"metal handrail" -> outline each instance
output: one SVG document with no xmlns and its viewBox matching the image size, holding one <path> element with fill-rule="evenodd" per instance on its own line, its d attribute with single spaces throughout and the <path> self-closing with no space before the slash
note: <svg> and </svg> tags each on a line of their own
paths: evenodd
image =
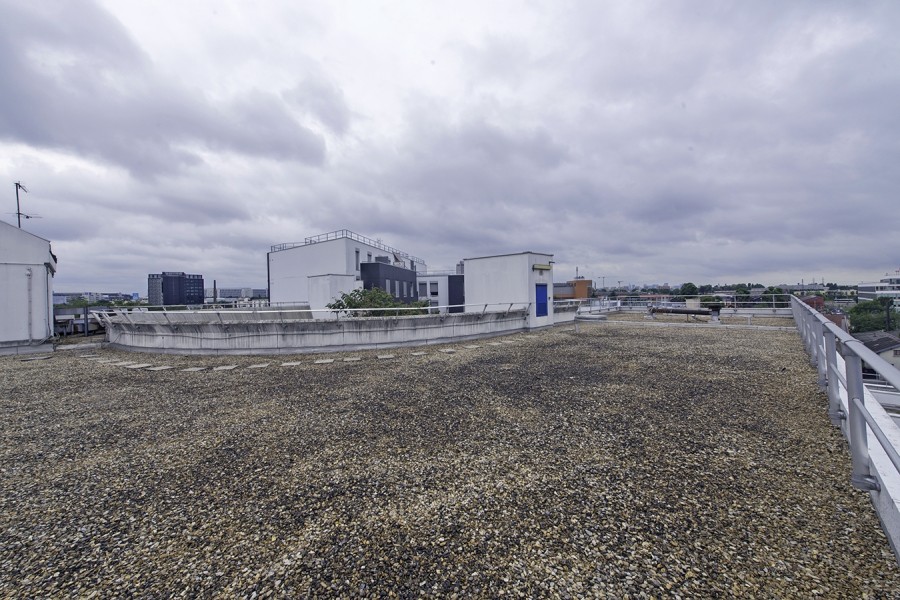
<svg viewBox="0 0 900 600">
<path fill-rule="evenodd" d="M 405 252 L 382 243 L 382 242 L 361 235 L 347 229 L 343 229 L 304 238 L 304 242 L 289 242 L 271 246 L 271 252 L 276 252 L 293 248 L 337 239 L 346 238 L 361 242 L 384 251 L 397 254 L 416 263 L 425 265 L 425 261 L 419 258 Z"/>
<path fill-rule="evenodd" d="M 900 475 L 900 456 L 885 433 L 881 423 L 876 420 L 865 404 L 866 391 L 862 376 L 862 362 L 866 363 L 891 385 L 900 390 L 900 372 L 857 339 L 841 329 L 816 310 L 795 298 L 792 306 L 793 314 L 811 362 L 817 368 L 820 383 L 827 392 L 829 400 L 829 414 L 833 424 L 840 426 L 846 421 L 846 432 L 851 452 L 853 470 L 851 481 L 855 487 L 868 491 L 880 490 L 880 483 L 872 473 L 868 448 L 867 427 L 871 429 L 876 439 L 896 470 Z M 842 392 L 847 395 L 847 412 L 842 407 Z M 840 353 L 836 350 L 840 342 Z"/>
<path fill-rule="evenodd" d="M 897 471 L 900 472 L 900 455 L 888 438 L 885 435 L 879 424 L 875 421 L 871 414 L 865 407 L 862 401 L 854 397 L 853 401 L 861 411 L 861 413 L 874 434 Z"/>
<path fill-rule="evenodd" d="M 433 312 L 442 309 L 476 307 L 481 313 L 488 312 L 508 313 L 513 310 L 528 310 L 532 304 L 528 302 L 513 303 L 504 302 L 496 303 L 459 304 L 435 306 L 412 306 L 373 308 L 317 309 L 304 308 L 286 309 L 237 309 L 224 311 L 198 310 L 183 310 L 171 312 L 164 311 L 149 311 L 144 307 L 138 307 L 142 310 L 132 311 L 122 311 L 122 307 L 118 307 L 114 310 L 91 311 L 108 318 L 128 315 L 146 315 L 161 314 L 168 320 L 169 315 L 175 316 L 181 314 L 208 314 L 212 312 L 229 315 L 250 314 L 261 316 L 268 314 L 298 314 L 323 313 L 327 314 L 363 312 L 367 313 L 378 312 L 392 312 L 399 311 L 404 312 L 423 311 L 427 314 L 436 314 Z M 496 310 L 487 311 L 488 307 L 497 307 Z M 395 313 L 385 316 L 396 317 Z"/>
</svg>

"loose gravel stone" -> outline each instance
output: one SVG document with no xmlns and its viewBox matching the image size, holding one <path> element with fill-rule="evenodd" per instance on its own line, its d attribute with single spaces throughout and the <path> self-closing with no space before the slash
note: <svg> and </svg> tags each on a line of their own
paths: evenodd
<svg viewBox="0 0 900 600">
<path fill-rule="evenodd" d="M 307 597 L 811 598 L 893 598 L 900 587 L 900 572 L 867 496 L 849 486 L 850 461 L 843 438 L 827 419 L 827 404 L 796 332 L 726 329 L 657 328 L 624 323 L 613 326 L 562 327 L 516 336 L 516 344 L 378 363 L 375 352 L 353 353 L 364 360 L 321 370 L 312 355 L 292 369 L 238 370 L 225 378 L 209 369 L 227 364 L 255 365 L 254 357 L 166 356 L 170 371 L 100 369 L 68 352 L 47 363 L 0 359 L 0 597 L 296 598 Z M 134 355 L 102 348 L 100 354 L 122 361 Z M 188 377 L 183 368 L 207 369 Z"/>
</svg>

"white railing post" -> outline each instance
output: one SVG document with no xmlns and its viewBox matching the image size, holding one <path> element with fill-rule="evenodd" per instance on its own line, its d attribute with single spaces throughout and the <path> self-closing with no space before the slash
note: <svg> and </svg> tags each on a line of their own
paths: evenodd
<svg viewBox="0 0 900 600">
<path fill-rule="evenodd" d="M 826 366 L 824 340 L 824 332 L 825 328 L 824 324 L 815 317 L 815 315 L 811 315 L 814 320 L 814 330 L 815 344 L 814 353 L 818 374 L 818 382 L 820 390 L 824 391 L 826 388 Z"/>
<path fill-rule="evenodd" d="M 828 414 L 833 425 L 839 427 L 846 416 L 841 407 L 840 400 L 840 382 L 837 365 L 836 337 L 830 330 L 826 329 L 825 334 L 826 389 L 827 394 L 829 401 L 829 409 Z"/>
<path fill-rule="evenodd" d="M 845 343 L 843 352 L 846 368 L 846 372 L 849 416 L 848 433 L 852 462 L 851 484 L 858 489 L 865 491 L 877 490 L 880 486 L 877 481 L 870 473 L 866 423 L 865 419 L 861 412 L 860 404 L 864 405 L 864 398 L 865 392 L 862 375 L 862 360 Z"/>
</svg>

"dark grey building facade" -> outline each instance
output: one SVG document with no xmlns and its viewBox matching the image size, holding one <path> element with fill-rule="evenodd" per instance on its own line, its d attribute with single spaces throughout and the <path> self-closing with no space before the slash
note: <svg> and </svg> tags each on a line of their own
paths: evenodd
<svg viewBox="0 0 900 600">
<path fill-rule="evenodd" d="M 183 272 L 164 272 L 160 274 L 148 274 L 148 303 L 155 306 L 164 305 L 179 305 L 204 304 L 204 287 L 203 276 L 198 274 L 187 274 Z"/>
<path fill-rule="evenodd" d="M 362 280 L 364 289 L 372 289 L 376 287 L 386 291 L 391 294 L 398 300 L 407 304 L 416 301 L 418 297 L 416 287 L 416 271 L 409 269 L 392 265 L 386 262 L 380 262 L 377 257 L 375 262 L 365 262 L 360 264 L 360 279 Z"/>
</svg>

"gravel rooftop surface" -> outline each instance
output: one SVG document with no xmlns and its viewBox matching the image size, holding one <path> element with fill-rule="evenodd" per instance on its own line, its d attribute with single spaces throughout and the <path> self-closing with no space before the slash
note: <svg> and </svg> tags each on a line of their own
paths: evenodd
<svg viewBox="0 0 900 600">
<path fill-rule="evenodd" d="M 594 324 L 543 331 L 447 346 L 456 353 L 440 353 L 438 347 L 392 349 L 393 359 L 376 359 L 384 351 L 268 357 L 203 357 L 139 354 L 108 350 L 56 352 L 49 361 L 0 356 L 0 597 L 351 597 L 829 597 L 898 597 L 900 572 L 866 494 L 851 489 L 849 455 L 841 435 L 827 422 L 826 405 L 796 332 Z M 84 355 L 173 368 L 154 372 L 99 363 Z"/>
</svg>

